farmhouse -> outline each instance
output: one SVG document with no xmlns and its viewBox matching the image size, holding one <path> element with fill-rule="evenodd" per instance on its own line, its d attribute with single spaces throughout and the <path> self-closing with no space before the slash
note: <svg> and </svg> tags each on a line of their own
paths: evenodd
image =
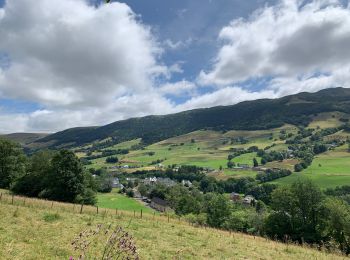
<svg viewBox="0 0 350 260">
<path fill-rule="evenodd" d="M 157 184 L 158 183 L 162 184 L 168 187 L 175 186 L 176 184 L 177 183 L 169 178 L 158 178 L 157 180 Z"/>
<path fill-rule="evenodd" d="M 242 202 L 243 202 L 244 205 L 250 206 L 254 204 L 255 202 L 255 198 L 253 196 L 249 195 L 245 196 L 245 197 Z"/>
<path fill-rule="evenodd" d="M 182 180 L 182 182 L 181 182 L 183 186 L 188 187 L 192 187 L 192 185 L 191 181 L 187 180 Z"/>
<path fill-rule="evenodd" d="M 165 200 L 155 197 L 156 198 L 152 198 L 151 204 L 150 206 L 154 209 L 161 212 L 166 212 L 170 209 L 167 202 Z"/>
<path fill-rule="evenodd" d="M 143 183 L 146 185 L 153 185 L 159 183 L 157 184 L 162 184 L 168 187 L 170 187 L 176 185 L 176 182 L 174 181 L 169 178 L 163 178 L 151 177 L 143 180 Z"/>
<path fill-rule="evenodd" d="M 143 181 L 144 184 L 147 185 L 152 185 L 156 183 L 157 182 L 157 178 L 155 177 L 151 177 L 149 178 L 145 178 Z"/>
<path fill-rule="evenodd" d="M 240 194 L 233 192 L 230 194 L 230 199 L 235 202 L 240 201 L 241 197 L 240 198 Z"/>
<path fill-rule="evenodd" d="M 114 178 L 112 181 L 112 187 L 115 188 L 123 189 L 124 187 L 124 185 L 120 183 L 119 178 Z"/>
</svg>

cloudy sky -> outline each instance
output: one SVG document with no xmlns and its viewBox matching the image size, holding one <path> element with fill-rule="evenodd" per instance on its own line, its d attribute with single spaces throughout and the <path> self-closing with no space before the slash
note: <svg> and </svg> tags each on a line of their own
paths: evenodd
<svg viewBox="0 0 350 260">
<path fill-rule="evenodd" d="M 348 0 L 248 0 L 178 0 L 174 1 L 154 0 L 125 0 L 107 5 L 95 0 L 0 0 L 0 132 L 52 132 L 76 126 L 100 125 L 131 117 L 153 114 L 166 114 L 196 108 L 234 104 L 241 101 L 262 98 L 274 98 L 303 91 L 312 92 L 329 87 L 350 87 L 350 4 Z"/>
</svg>

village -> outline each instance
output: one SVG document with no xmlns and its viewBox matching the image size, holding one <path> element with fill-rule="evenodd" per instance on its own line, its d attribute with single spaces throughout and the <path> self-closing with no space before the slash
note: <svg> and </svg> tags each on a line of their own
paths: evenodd
<svg viewBox="0 0 350 260">
<path fill-rule="evenodd" d="M 112 181 L 112 187 L 120 190 L 120 192 L 124 193 L 128 196 L 131 197 L 144 205 L 162 213 L 169 212 L 173 210 L 170 206 L 168 202 L 164 199 L 158 197 L 154 197 L 150 198 L 146 196 L 142 196 L 141 192 L 139 190 L 140 184 L 150 187 L 154 187 L 156 185 L 161 185 L 165 187 L 173 187 L 179 183 L 175 181 L 170 179 L 171 178 L 149 177 L 144 179 L 130 178 L 125 178 L 129 186 L 133 185 L 134 186 L 131 191 L 127 192 L 127 188 L 120 182 L 119 178 L 115 177 Z M 240 204 L 246 206 L 246 207 L 255 206 L 257 200 L 251 195 L 243 195 L 235 192 L 231 192 L 229 196 L 230 201 L 235 204 Z M 188 180 L 182 180 L 180 183 L 183 187 L 191 188 L 193 184 Z M 137 183 L 137 186 L 134 184 Z"/>
</svg>

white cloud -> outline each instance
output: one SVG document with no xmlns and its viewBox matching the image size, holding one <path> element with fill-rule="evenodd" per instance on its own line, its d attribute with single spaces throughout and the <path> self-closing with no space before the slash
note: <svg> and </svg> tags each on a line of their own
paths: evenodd
<svg viewBox="0 0 350 260">
<path fill-rule="evenodd" d="M 183 104 L 179 105 L 176 109 L 180 111 L 197 108 L 206 108 L 215 106 L 220 105 L 229 105 L 236 104 L 243 101 L 259 99 L 264 98 L 274 98 L 278 97 L 278 94 L 271 90 L 264 90 L 255 92 L 253 91 L 249 91 L 239 87 L 225 87 L 211 93 L 208 93 L 200 96 L 194 97 L 189 100 Z"/>
<path fill-rule="evenodd" d="M 182 74 L 184 71 L 182 68 L 180 63 L 176 63 L 172 65 L 169 67 L 169 72 L 172 73 L 177 73 Z"/>
<path fill-rule="evenodd" d="M 153 114 L 166 114 L 196 108 L 235 104 L 242 101 L 263 98 L 275 98 L 303 91 L 315 91 L 330 87 L 350 87 L 350 6 L 346 8 L 334 0 L 317 0 L 301 5 L 305 1 L 285 0 L 276 6 L 266 7 L 257 11 L 248 19 L 236 19 L 221 30 L 219 38 L 222 45 L 211 70 L 201 72 L 196 83 L 184 79 L 174 83 L 164 83 L 164 78 L 169 80 L 174 73 L 183 73 L 181 61 L 166 68 L 160 61 L 163 51 L 148 26 L 142 24 L 126 4 L 116 3 L 95 7 L 88 5 L 85 0 L 17 0 L 7 2 L 0 12 L 0 53 L 8 53 L 10 60 L 6 59 L 6 66 L 0 66 L 0 98 L 20 99 L 37 103 L 43 108 L 30 113 L 10 114 L 0 108 L 0 132 L 38 131 L 43 132 L 57 131 L 76 126 L 100 125 L 131 117 Z M 186 47 L 191 43 L 190 39 L 183 42 L 166 41 L 162 43 L 163 48 L 173 51 Z M 264 79 L 267 85 L 264 89 L 253 91 L 247 86 L 260 79 Z M 190 98 L 182 104 L 173 103 L 167 96 Z M 201 94 L 200 84 L 214 86 L 212 92 Z"/>
<path fill-rule="evenodd" d="M 170 39 L 166 39 L 164 42 L 165 47 L 168 49 L 172 50 L 176 50 L 188 47 L 193 41 L 193 39 L 191 38 L 186 39 L 188 40 L 182 41 L 177 41 L 175 42 Z"/>
<path fill-rule="evenodd" d="M 288 78 L 295 82 L 301 83 L 300 78 L 307 79 L 301 84 L 306 90 L 314 88 L 315 81 L 322 81 L 323 88 L 338 85 L 347 86 L 346 82 L 341 80 L 345 78 L 339 75 L 344 68 L 348 71 L 350 67 L 350 9 L 341 5 L 339 1 L 333 0 L 313 1 L 303 5 L 305 1 L 293 0 L 283 0 L 277 6 L 266 7 L 255 12 L 248 20 L 240 19 L 233 20 L 230 24 L 221 30 L 219 37 L 224 43 L 218 53 L 212 69 L 208 72 L 202 71 L 199 77 L 199 82 L 203 84 L 212 84 L 220 86 L 266 77 L 271 77 L 278 81 Z M 327 85 L 322 76 L 318 79 L 318 74 L 329 74 Z"/>
<path fill-rule="evenodd" d="M 160 50 L 148 27 L 141 24 L 127 5 L 115 2 L 109 5 L 102 5 L 97 8 L 89 5 L 83 0 L 18 0 L 7 1 L 3 9 L 0 9 L 3 14 L 0 23 L 0 50 L 10 55 L 11 65 L 7 70 L 3 70 L 0 79 L 0 91 L 5 97 L 20 98 L 44 104 L 51 107 L 74 106 L 99 106 L 127 93 L 146 92 L 152 87 L 154 77 L 163 73 L 167 73 L 167 68 L 160 65 L 157 61 Z"/>
<path fill-rule="evenodd" d="M 197 86 L 193 82 L 185 81 L 187 80 L 184 80 L 173 83 L 167 83 L 160 87 L 159 89 L 161 94 L 168 94 L 176 96 L 190 95 L 191 96 L 195 94 Z"/>
</svg>

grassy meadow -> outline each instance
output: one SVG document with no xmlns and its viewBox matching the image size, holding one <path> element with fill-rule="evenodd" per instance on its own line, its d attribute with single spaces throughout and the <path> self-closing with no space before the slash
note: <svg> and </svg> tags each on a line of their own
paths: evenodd
<svg viewBox="0 0 350 260">
<path fill-rule="evenodd" d="M 123 214 L 115 215 L 113 211 L 103 211 L 100 215 L 86 209 L 81 215 L 78 208 L 69 204 L 55 203 L 51 209 L 51 202 L 27 199 L 25 206 L 22 199 L 16 197 L 13 206 L 9 197 L 5 200 L 4 196 L 0 202 L 0 259 L 22 260 L 27 259 L 67 259 L 71 256 L 77 255 L 73 250 L 71 243 L 80 232 L 95 227 L 99 224 L 109 224 L 121 226 L 131 233 L 134 238 L 141 259 L 292 259 L 346 259 L 342 255 L 330 254 L 305 247 L 279 243 L 259 237 L 255 237 L 237 233 L 231 233 L 217 230 L 194 227 L 181 220 L 170 218 L 169 223 L 167 217 L 155 217 L 145 214 L 142 219 L 138 216 Z"/>
<path fill-rule="evenodd" d="M 97 197 L 98 201 L 97 205 L 101 208 L 116 209 L 126 211 L 135 211 L 140 212 L 141 210 L 144 212 L 152 213 L 153 211 L 151 208 L 147 207 L 140 202 L 132 198 L 130 198 L 122 194 L 119 194 L 117 189 L 113 189 L 111 193 L 99 193 Z"/>
<path fill-rule="evenodd" d="M 277 183 L 287 184 L 292 182 L 298 178 L 309 178 L 312 180 L 322 188 L 337 187 L 335 186 L 350 185 L 350 154 L 347 150 L 347 145 L 337 148 L 333 151 L 329 151 L 320 155 L 316 156 L 313 161 L 312 165 L 302 172 L 300 173 L 295 173 L 290 176 L 283 178 L 278 180 Z"/>
</svg>

